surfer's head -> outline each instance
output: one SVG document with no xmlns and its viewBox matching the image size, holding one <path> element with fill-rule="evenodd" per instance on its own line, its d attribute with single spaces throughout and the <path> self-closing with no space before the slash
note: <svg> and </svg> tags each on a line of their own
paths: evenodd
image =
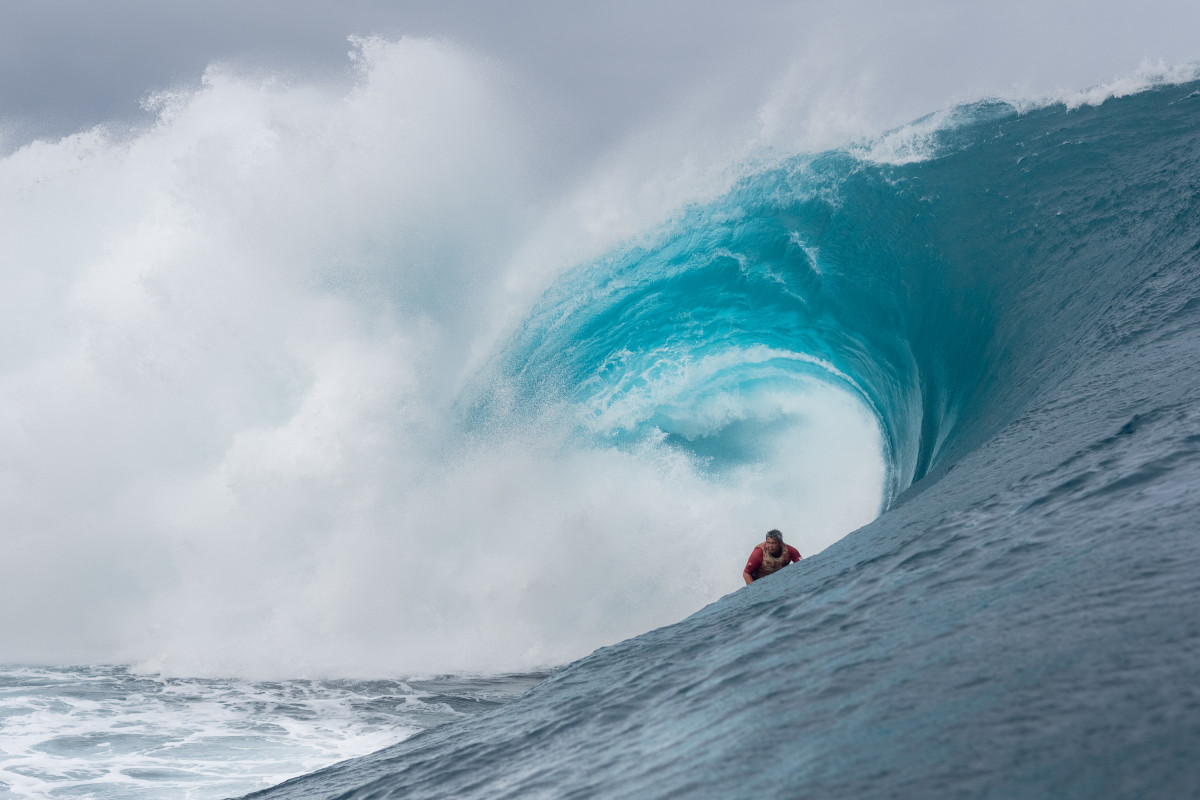
<svg viewBox="0 0 1200 800">
<path fill-rule="evenodd" d="M 766 533 L 765 545 L 773 556 L 777 555 L 781 552 L 783 545 L 783 538 L 781 532 L 775 528 Z"/>
</svg>

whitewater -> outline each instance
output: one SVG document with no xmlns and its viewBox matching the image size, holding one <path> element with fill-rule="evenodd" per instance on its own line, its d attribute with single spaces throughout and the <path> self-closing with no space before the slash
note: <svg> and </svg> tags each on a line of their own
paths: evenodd
<svg viewBox="0 0 1200 800">
<path fill-rule="evenodd" d="M 610 173 L 569 204 L 546 208 L 531 190 L 532 147 L 479 62 L 439 42 L 360 40 L 350 90 L 208 72 L 201 89 L 149 97 L 154 123 L 126 134 L 102 129 L 21 147 L 0 161 L 3 212 L 0 371 L 0 496 L 5 533 L 0 779 L 13 795 L 223 797 L 358 755 L 253 797 L 435 797 L 740 796 L 766 749 L 779 774 L 753 791 L 776 797 L 1180 797 L 1200 786 L 1200 637 L 1196 483 L 1200 475 L 1200 83 L 1190 67 L 1053 99 L 961 104 L 882 135 L 824 148 L 754 147 L 614 205 Z M 806 559 L 756 585 L 737 589 L 744 557 L 769 527 L 780 527 Z"/>
</svg>

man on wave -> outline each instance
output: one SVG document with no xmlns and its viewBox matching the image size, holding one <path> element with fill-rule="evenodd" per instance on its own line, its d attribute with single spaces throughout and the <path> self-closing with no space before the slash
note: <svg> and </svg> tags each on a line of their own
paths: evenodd
<svg viewBox="0 0 1200 800">
<path fill-rule="evenodd" d="M 799 561 L 802 557 L 795 547 L 784 544 L 780 530 L 771 530 L 766 535 L 765 541 L 754 548 L 745 567 L 743 575 L 746 584 L 749 584 L 781 569 L 791 563 Z"/>
</svg>

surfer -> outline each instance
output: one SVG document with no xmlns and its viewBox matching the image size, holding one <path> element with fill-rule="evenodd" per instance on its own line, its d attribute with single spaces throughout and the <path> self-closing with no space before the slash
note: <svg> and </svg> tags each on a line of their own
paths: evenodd
<svg viewBox="0 0 1200 800">
<path fill-rule="evenodd" d="M 756 546 L 751 553 L 744 570 L 743 577 L 747 585 L 757 580 L 781 569 L 791 563 L 799 561 L 802 557 L 796 548 L 784 543 L 781 531 L 773 529 L 767 533 L 764 542 Z"/>
</svg>

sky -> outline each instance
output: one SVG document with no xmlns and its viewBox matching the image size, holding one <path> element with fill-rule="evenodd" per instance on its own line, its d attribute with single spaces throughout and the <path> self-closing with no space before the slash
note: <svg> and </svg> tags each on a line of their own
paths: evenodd
<svg viewBox="0 0 1200 800">
<path fill-rule="evenodd" d="M 747 50 L 781 50 L 790 14 L 784 3 L 762 2 L 705 6 L 676 0 L 595 4 L 522 0 L 512 3 L 355 0 L 340 3 L 219 0 L 203 3 L 150 0 L 118 0 L 103 3 L 53 0 L 11 5 L 0 33 L 0 118 L 21 125 L 22 137 L 59 135 L 111 119 L 137 118 L 140 99 L 149 91 L 196 83 L 206 66 L 214 62 L 235 63 L 246 69 L 335 78 L 347 70 L 348 35 L 444 37 L 495 60 L 497 68 L 508 70 L 558 111 L 568 135 L 593 143 L 606 140 L 635 120 L 644 118 L 713 71 L 745 58 Z"/>
<path fill-rule="evenodd" d="M 213 0 L 203 3 L 174 0 L 50 0 L 7 4 L 0 33 L 0 119 L 8 126 L 8 147 L 36 136 L 59 136 L 104 121 L 137 119 L 141 99 L 151 91 L 196 84 L 205 67 L 217 61 L 301 78 L 345 76 L 349 35 L 445 37 L 490 59 L 543 101 L 544 121 L 573 153 L 593 153 L 698 94 L 722 97 L 711 112 L 752 113 L 765 92 L 786 82 L 789 67 L 817 74 L 838 94 L 869 90 L 873 124 L 894 125 L 958 100 L 985 94 L 1042 93 L 1082 88 L 1126 75 L 1145 63 L 1175 64 L 1200 57 L 1194 35 L 1200 15 L 1195 3 L 1159 0 L 1144 3 L 1079 1 L 984 3 L 947 0 L 914 3 L 745 0 L 741 2 L 633 1 L 598 3 L 517 0 L 513 2 L 412 0 Z"/>
<path fill-rule="evenodd" d="M 878 514 L 883 465 L 877 428 L 864 410 L 837 393 L 807 396 L 790 484 L 773 484 L 770 470 L 718 484 L 669 447 L 634 453 L 578 443 L 571 414 L 463 439 L 456 402 L 555 276 L 642 235 L 683 206 L 725 190 L 757 158 L 857 143 L 954 103 L 990 97 L 1037 101 L 1112 82 L 1098 99 L 1200 58 L 1200 4 L 1153 0 L 1135 7 L 1109 2 L 773 2 L 398 2 L 49 0 L 5 5 L 0 38 L 0 410 L 0 663 L 129 663 L 187 675 L 379 674 L 528 669 L 566 662 L 596 647 L 676 620 L 740 585 L 740 568 L 757 532 L 802 521 L 801 552 L 813 553 Z M 565 582 L 555 548 L 566 532 L 588 542 L 588 563 Z M 682 567 L 665 580 L 642 552 L 650 546 L 678 548 Z M 445 531 L 478 556 L 466 570 L 447 569 Z"/>
</svg>

